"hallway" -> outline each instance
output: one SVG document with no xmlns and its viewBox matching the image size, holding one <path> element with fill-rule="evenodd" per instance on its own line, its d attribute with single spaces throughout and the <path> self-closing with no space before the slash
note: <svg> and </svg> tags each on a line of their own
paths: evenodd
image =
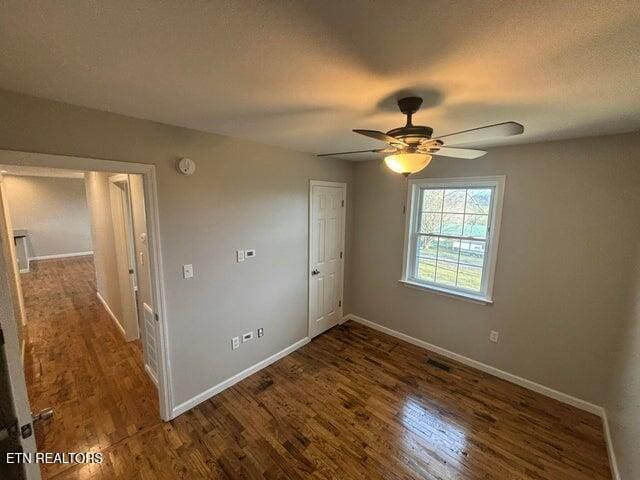
<svg viewBox="0 0 640 480">
<path fill-rule="evenodd" d="M 143 370 L 142 351 L 139 341 L 127 343 L 97 297 L 93 259 L 89 256 L 32 262 L 32 272 L 21 275 L 28 323 L 25 357 L 25 369 L 30 401 L 33 413 L 47 407 L 54 407 L 54 418 L 37 425 L 36 432 L 39 451 L 52 452 L 102 452 L 139 431 L 160 423 L 156 388 Z M 43 478 L 53 478 L 72 465 L 42 465 Z"/>
</svg>

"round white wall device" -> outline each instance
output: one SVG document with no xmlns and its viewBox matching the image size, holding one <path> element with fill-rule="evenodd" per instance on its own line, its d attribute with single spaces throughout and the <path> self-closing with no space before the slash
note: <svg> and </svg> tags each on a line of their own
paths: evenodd
<svg viewBox="0 0 640 480">
<path fill-rule="evenodd" d="M 181 173 L 188 176 L 193 174 L 196 169 L 196 165 L 194 161 L 189 158 L 181 158 L 176 163 L 176 169 Z"/>
</svg>

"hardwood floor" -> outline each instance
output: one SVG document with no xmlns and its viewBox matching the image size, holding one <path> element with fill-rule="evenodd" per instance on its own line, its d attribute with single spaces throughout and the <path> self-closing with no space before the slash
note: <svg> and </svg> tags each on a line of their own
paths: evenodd
<svg viewBox="0 0 640 480">
<path fill-rule="evenodd" d="M 61 410 L 46 432 L 39 434 L 41 450 L 80 451 L 91 448 L 102 451 L 106 460 L 100 465 L 77 465 L 58 472 L 55 478 L 113 478 L 186 479 L 208 478 L 279 479 L 535 479 L 598 480 L 611 478 L 600 418 L 444 358 L 350 321 L 331 330 L 309 344 L 168 423 L 158 421 L 154 388 L 141 370 L 139 347 L 125 344 L 95 298 L 90 261 L 74 260 L 39 266 L 40 282 L 35 276 L 25 287 L 29 311 L 40 317 L 28 350 L 32 363 L 29 384 L 32 398 L 42 406 L 50 404 Z M 425 362 L 430 357 L 451 367 L 448 372 Z"/>
<path fill-rule="evenodd" d="M 104 451 L 134 434 L 160 422 L 156 389 L 143 369 L 141 347 L 139 342 L 126 343 L 114 323 L 97 298 L 92 257 L 80 257 L 69 259 L 32 262 L 32 272 L 21 275 L 28 322 L 27 334 L 28 341 L 25 353 L 25 370 L 30 401 L 33 412 L 48 407 L 54 407 L 54 418 L 36 426 L 36 439 L 39 450 L 49 452 L 73 452 Z M 70 465 L 52 464 L 43 466 L 43 476 L 48 479 L 67 469 Z"/>
</svg>

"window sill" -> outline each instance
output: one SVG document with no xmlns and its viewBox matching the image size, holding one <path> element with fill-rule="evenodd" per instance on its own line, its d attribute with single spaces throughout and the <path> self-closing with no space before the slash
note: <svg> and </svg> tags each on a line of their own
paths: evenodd
<svg viewBox="0 0 640 480">
<path fill-rule="evenodd" d="M 422 284 L 408 280 L 402 279 L 398 281 L 405 286 L 417 289 L 451 297 L 456 298 L 474 303 L 485 305 L 492 305 L 493 301 L 491 298 L 447 289 L 435 286 Z"/>
</svg>

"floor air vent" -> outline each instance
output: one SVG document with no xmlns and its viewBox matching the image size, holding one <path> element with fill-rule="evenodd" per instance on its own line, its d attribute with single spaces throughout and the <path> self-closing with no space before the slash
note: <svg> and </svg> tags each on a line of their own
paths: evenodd
<svg viewBox="0 0 640 480">
<path fill-rule="evenodd" d="M 451 368 L 450 366 L 440 362 L 431 358 L 428 358 L 426 363 L 439 369 L 443 370 L 447 372 L 450 372 Z"/>
</svg>

